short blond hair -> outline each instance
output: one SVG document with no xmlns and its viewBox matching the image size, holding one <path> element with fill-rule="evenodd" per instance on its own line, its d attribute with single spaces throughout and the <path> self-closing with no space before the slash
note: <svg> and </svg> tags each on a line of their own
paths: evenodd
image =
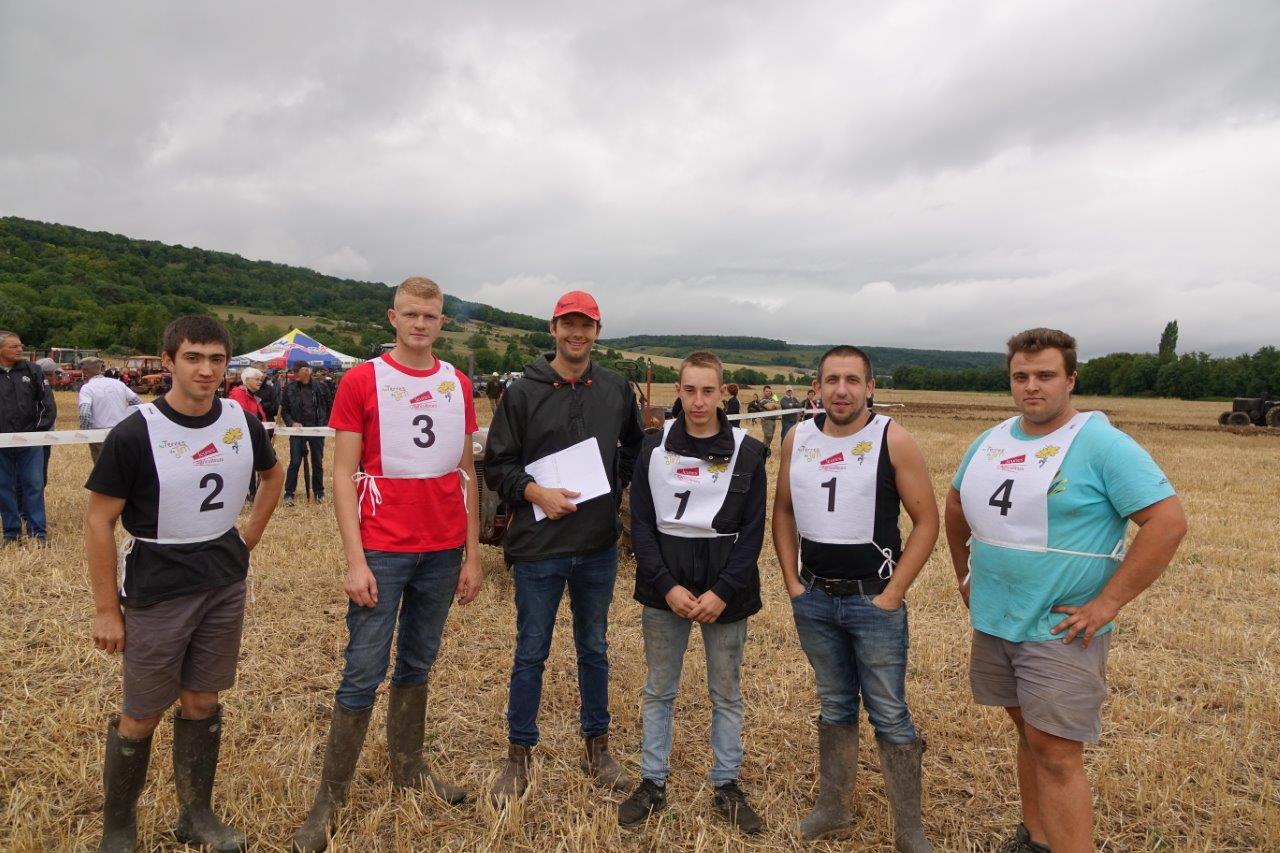
<svg viewBox="0 0 1280 853">
<path fill-rule="evenodd" d="M 714 369 L 719 379 L 723 381 L 723 365 L 720 359 L 715 354 L 708 351 L 696 351 L 687 355 L 680 365 L 678 376 L 682 381 L 684 369 L 689 366 Z"/>
<path fill-rule="evenodd" d="M 393 301 L 403 294 L 410 297 L 427 300 L 433 299 L 443 301 L 444 295 L 438 284 L 426 277 L 410 277 L 402 282 L 396 289 Z"/>
</svg>

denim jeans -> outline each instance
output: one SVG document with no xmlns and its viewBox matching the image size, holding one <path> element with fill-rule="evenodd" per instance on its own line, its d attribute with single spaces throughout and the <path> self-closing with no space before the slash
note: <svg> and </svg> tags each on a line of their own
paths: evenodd
<svg viewBox="0 0 1280 853">
<path fill-rule="evenodd" d="M 33 447 L 0 449 L 0 519 L 3 523 L 3 535 L 6 540 L 16 540 L 22 533 L 22 521 L 25 517 L 27 535 L 42 539 L 46 537 L 46 520 L 44 502 L 44 480 L 43 476 L 44 456 L 42 447 Z"/>
<path fill-rule="evenodd" d="M 793 613 L 800 641 L 814 671 L 823 721 L 834 724 L 855 726 L 858 722 L 860 693 L 877 738 L 892 743 L 910 743 L 918 738 L 906 701 L 905 681 L 908 646 L 908 619 L 906 602 L 894 611 L 881 610 L 864 594 L 832 596 L 817 588 L 808 588 L 804 593 L 792 599 Z"/>
<path fill-rule="evenodd" d="M 290 459 L 285 479 L 284 493 L 285 497 L 293 497 L 297 486 L 298 474 L 303 462 L 304 452 L 309 452 L 311 460 L 311 480 L 313 496 L 319 498 L 325 494 L 323 461 L 325 438 L 317 436 L 302 436 L 290 435 L 289 439 L 290 447 Z"/>
<path fill-rule="evenodd" d="M 567 584 L 572 614 L 580 701 L 580 729 L 584 738 L 606 734 L 609 728 L 608 691 L 607 622 L 617 570 L 618 554 L 616 545 L 587 555 L 514 563 L 517 638 L 509 692 L 507 715 L 510 743 L 526 746 L 536 745 L 540 735 L 537 723 L 545 664 L 550 651 L 557 612 Z"/>
<path fill-rule="evenodd" d="M 377 689 L 386 677 L 394 629 L 399 615 L 399 635 L 392 684 L 414 687 L 425 682 L 438 653 L 442 631 L 452 602 L 460 572 L 462 548 L 434 552 L 408 553 L 365 550 L 365 556 L 377 584 L 377 605 L 369 609 L 348 601 L 347 624 L 349 635 L 341 684 L 336 693 L 336 701 L 346 710 L 361 711 L 374 705 Z"/>
<path fill-rule="evenodd" d="M 669 769 L 668 761 L 672 746 L 674 707 L 692 622 L 664 609 L 644 607 L 642 622 L 648 674 L 643 694 L 643 715 L 642 777 L 664 785 Z M 743 754 L 741 737 L 743 714 L 740 680 L 748 620 L 743 619 L 728 624 L 700 623 L 706 657 L 708 685 L 712 708 L 711 743 L 714 759 L 710 780 L 716 786 L 737 780 Z"/>
</svg>

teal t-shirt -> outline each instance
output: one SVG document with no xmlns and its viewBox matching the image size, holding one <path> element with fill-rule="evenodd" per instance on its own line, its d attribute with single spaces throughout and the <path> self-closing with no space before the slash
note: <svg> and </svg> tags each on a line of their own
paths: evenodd
<svg viewBox="0 0 1280 853">
<path fill-rule="evenodd" d="M 1148 452 L 1127 435 L 1096 416 L 1087 421 L 1073 441 L 1048 491 L 1048 547 L 1091 554 L 1109 554 L 1124 534 L 1129 516 L 1176 493 Z M 972 625 L 977 630 L 1015 642 L 1060 639 L 1049 631 L 1066 616 L 1050 612 L 1054 606 L 1086 604 L 1104 588 L 1120 563 L 1114 560 L 1047 552 L 1040 553 L 985 544 L 974 539 L 971 543 L 970 611 Z M 990 429 L 970 445 L 951 484 L 959 491 L 968 463 Z M 1031 440 L 1017 421 L 1010 429 L 1014 439 Z"/>
</svg>

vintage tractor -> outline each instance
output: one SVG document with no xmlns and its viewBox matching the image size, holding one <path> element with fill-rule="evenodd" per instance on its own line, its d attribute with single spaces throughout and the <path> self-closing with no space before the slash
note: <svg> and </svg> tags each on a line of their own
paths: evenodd
<svg viewBox="0 0 1280 853">
<path fill-rule="evenodd" d="M 1265 426 L 1280 429 L 1280 400 L 1271 400 L 1260 397 L 1258 398 L 1234 398 L 1231 411 L 1224 411 L 1219 415 L 1218 424 L 1224 426 Z"/>
</svg>

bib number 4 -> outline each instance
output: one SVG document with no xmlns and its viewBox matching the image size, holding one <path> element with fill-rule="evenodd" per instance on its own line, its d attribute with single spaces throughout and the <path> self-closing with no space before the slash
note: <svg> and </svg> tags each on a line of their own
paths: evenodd
<svg viewBox="0 0 1280 853">
<path fill-rule="evenodd" d="M 421 436 L 414 436 L 413 441 L 415 445 L 421 448 L 430 448 L 435 442 L 436 437 L 433 431 L 433 422 L 431 417 L 425 414 L 420 414 L 412 419 L 412 426 L 420 428 Z"/>
<path fill-rule="evenodd" d="M 989 505 L 999 509 L 1001 516 L 1007 516 L 1012 505 L 1011 494 L 1014 483 L 1014 479 L 1006 479 L 995 491 L 989 499 Z"/>
</svg>

